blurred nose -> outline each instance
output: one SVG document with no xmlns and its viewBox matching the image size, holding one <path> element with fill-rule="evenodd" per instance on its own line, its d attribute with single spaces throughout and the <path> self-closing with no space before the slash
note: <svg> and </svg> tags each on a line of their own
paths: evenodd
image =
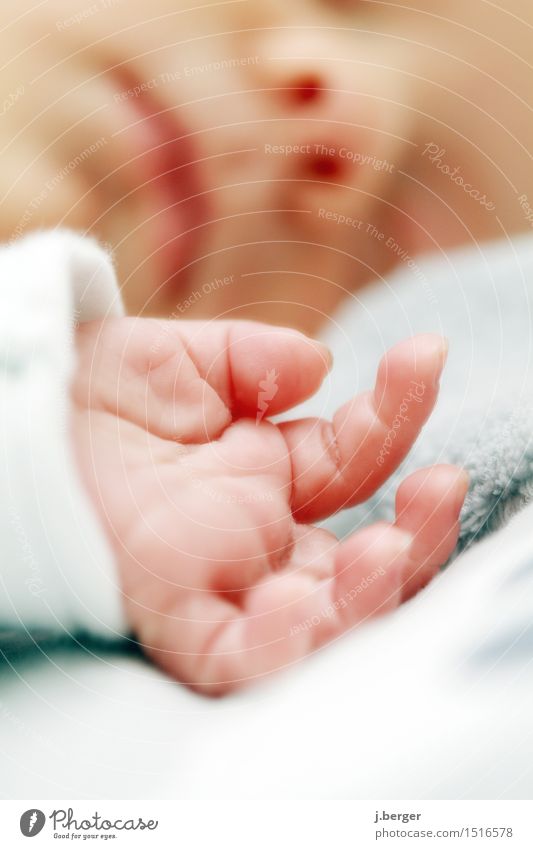
<svg viewBox="0 0 533 849">
<path fill-rule="evenodd" d="M 331 93 L 335 83 L 334 60 L 335 53 L 327 37 L 315 33 L 312 29 L 304 31 L 300 28 L 292 27 L 286 27 L 261 35 L 259 44 L 261 61 L 257 67 L 258 77 L 264 88 L 271 90 L 274 98 L 288 110 L 301 108 L 325 111 L 332 98 Z M 328 61 L 328 56 L 333 58 Z"/>
<path fill-rule="evenodd" d="M 343 41 L 336 31 L 309 26 L 305 28 L 288 25 L 261 33 L 260 60 L 256 67 L 255 85 L 264 91 L 264 96 L 271 105 L 271 113 L 279 122 L 277 128 L 282 144 L 301 144 L 307 153 L 287 159 L 286 168 L 293 174 L 314 182 L 314 187 L 302 182 L 300 194 L 320 191 L 325 198 L 328 184 L 354 185 L 358 179 L 357 169 L 350 167 L 348 159 L 342 157 L 341 151 L 355 149 L 361 141 L 357 121 L 361 116 L 361 104 L 351 86 L 349 70 L 353 66 L 343 60 L 347 56 Z M 270 132 L 275 133 L 274 127 L 270 127 Z"/>
</svg>

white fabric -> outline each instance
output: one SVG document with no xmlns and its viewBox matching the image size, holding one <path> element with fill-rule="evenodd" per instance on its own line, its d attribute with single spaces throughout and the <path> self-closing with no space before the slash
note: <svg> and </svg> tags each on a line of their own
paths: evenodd
<svg viewBox="0 0 533 849">
<path fill-rule="evenodd" d="M 39 233 L 0 249 L 0 494 L 0 530 L 1 552 L 0 583 L 0 629 L 86 632 L 106 637 L 125 631 L 112 554 L 77 477 L 69 439 L 69 387 L 74 365 L 73 338 L 76 322 L 108 315 L 121 315 L 123 310 L 110 257 L 95 243 L 67 232 Z"/>
<path fill-rule="evenodd" d="M 0 770 L 0 794 L 12 798 L 104 798 L 115 799 L 232 798 L 530 799 L 533 795 L 533 681 L 532 676 L 533 570 L 532 547 L 533 507 L 529 507 L 505 528 L 463 555 L 419 596 L 394 614 L 354 631 L 282 675 L 237 696 L 211 701 L 187 691 L 141 660 L 109 654 L 100 658 L 86 654 L 53 652 L 46 658 L 0 672 L 0 748 L 5 769 Z"/>
</svg>

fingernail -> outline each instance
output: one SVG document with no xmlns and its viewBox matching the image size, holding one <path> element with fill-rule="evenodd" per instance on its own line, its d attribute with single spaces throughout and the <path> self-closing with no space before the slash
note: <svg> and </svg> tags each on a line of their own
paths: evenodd
<svg viewBox="0 0 533 849">
<path fill-rule="evenodd" d="M 406 531 L 396 526 L 393 526 L 395 538 L 395 543 L 398 545 L 399 553 L 404 553 L 410 549 L 412 545 L 413 541 L 413 535 Z"/>
<path fill-rule="evenodd" d="M 331 370 L 333 365 L 333 356 L 330 350 L 327 346 L 320 342 L 316 340 L 312 340 L 315 347 L 317 351 L 326 365 L 328 374 Z"/>
<path fill-rule="evenodd" d="M 457 516 L 459 516 L 463 506 L 470 484 L 470 477 L 468 473 L 465 469 L 461 469 L 458 474 L 457 481 L 458 490 L 455 502 L 455 509 Z"/>
<path fill-rule="evenodd" d="M 383 529 L 381 540 L 386 547 L 390 555 L 391 559 L 395 558 L 409 550 L 413 542 L 413 535 L 409 532 L 396 525 L 386 525 Z"/>
<path fill-rule="evenodd" d="M 441 335 L 435 334 L 434 337 L 434 349 L 432 353 L 434 354 L 436 360 L 437 366 L 434 378 L 434 387 L 438 390 L 442 373 L 447 361 L 449 349 L 449 342 L 447 338 Z"/>
<path fill-rule="evenodd" d="M 447 360 L 449 349 L 449 341 L 447 337 L 437 334 L 432 334 L 433 338 L 432 340 L 434 347 L 433 352 L 436 358 L 438 359 L 440 368 L 443 368 Z"/>
<path fill-rule="evenodd" d="M 450 345 L 448 337 L 441 336 L 442 344 L 442 367 L 444 367 L 446 363 L 448 358 L 449 350 Z"/>
</svg>

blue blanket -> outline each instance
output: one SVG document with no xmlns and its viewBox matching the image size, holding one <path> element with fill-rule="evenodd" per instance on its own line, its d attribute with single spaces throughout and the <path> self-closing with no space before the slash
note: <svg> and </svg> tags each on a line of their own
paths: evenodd
<svg viewBox="0 0 533 849">
<path fill-rule="evenodd" d="M 353 295 L 329 324 L 322 336 L 334 353 L 334 369 L 318 396 L 300 407 L 297 414 L 331 416 L 335 409 L 352 395 L 373 385 L 377 363 L 385 350 L 402 339 L 417 333 L 440 332 L 450 339 L 450 353 L 441 386 L 441 395 L 436 409 L 410 455 L 390 481 L 365 505 L 343 512 L 325 524 L 341 537 L 372 520 L 394 518 L 394 495 L 400 480 L 412 470 L 435 463 L 448 462 L 464 466 L 471 474 L 471 487 L 462 515 L 462 529 L 457 551 L 506 523 L 511 516 L 533 499 L 533 335 L 532 330 L 533 270 L 533 237 L 527 237 L 415 259 L 405 258 L 402 267 L 381 282 Z"/>
</svg>

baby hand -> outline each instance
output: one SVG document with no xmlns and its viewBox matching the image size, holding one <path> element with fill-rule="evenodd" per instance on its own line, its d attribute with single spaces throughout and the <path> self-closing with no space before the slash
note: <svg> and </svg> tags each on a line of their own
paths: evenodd
<svg viewBox="0 0 533 849">
<path fill-rule="evenodd" d="M 343 542 L 311 523 L 366 499 L 383 483 L 408 452 L 436 401 L 447 346 L 440 336 L 423 335 L 397 345 L 381 361 L 374 390 L 362 394 L 338 410 L 332 421 L 306 419 L 274 424 L 267 419 L 293 406 L 317 390 L 329 368 L 329 355 L 322 346 L 294 331 L 247 322 L 187 322 L 129 318 L 84 324 L 77 334 L 78 368 L 73 384 L 73 431 L 82 474 L 114 549 L 127 618 L 144 651 L 172 676 L 204 692 L 218 695 L 293 663 L 331 639 L 376 615 L 391 610 L 427 583 L 452 552 L 458 536 L 458 516 L 468 487 L 465 473 L 451 466 L 437 466 L 411 474 L 398 489 L 395 524 L 381 523 L 362 529 Z"/>
</svg>

